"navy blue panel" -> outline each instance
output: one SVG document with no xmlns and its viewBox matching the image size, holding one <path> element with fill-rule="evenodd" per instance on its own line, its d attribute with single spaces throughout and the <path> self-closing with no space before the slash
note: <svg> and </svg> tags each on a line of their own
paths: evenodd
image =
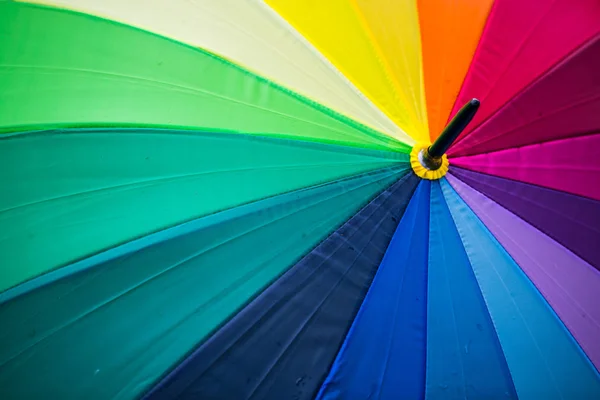
<svg viewBox="0 0 600 400">
<path fill-rule="evenodd" d="M 421 181 L 395 233 L 371 287 L 329 375 L 319 393 L 317 399 L 423 399 L 425 392 L 427 275 L 430 198 L 431 181 Z"/>
<path fill-rule="evenodd" d="M 441 189 L 440 183 L 436 181 L 432 184 L 428 268 L 428 313 L 426 387 L 426 396 L 427 400 L 444 399 L 516 399 L 517 397 L 510 373 L 490 316 L 471 265 Z"/>
<path fill-rule="evenodd" d="M 360 306 L 400 219 L 419 181 L 411 172 L 382 193 L 287 272 L 203 344 L 175 370 L 146 396 L 152 399 L 190 398 L 203 399 L 309 399 L 313 397 L 324 379 Z"/>
</svg>

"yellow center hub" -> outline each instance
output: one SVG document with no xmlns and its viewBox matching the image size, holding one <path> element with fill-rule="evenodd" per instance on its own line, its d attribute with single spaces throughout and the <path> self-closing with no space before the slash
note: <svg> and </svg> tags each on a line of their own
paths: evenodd
<svg viewBox="0 0 600 400">
<path fill-rule="evenodd" d="M 441 165 L 436 169 L 431 169 L 424 164 L 422 158 L 423 151 L 426 151 L 430 145 L 429 143 L 416 143 L 410 154 L 410 160 L 411 166 L 415 174 L 423 179 L 432 180 L 436 180 L 442 178 L 448 172 L 449 162 L 446 155 L 444 154 L 441 159 Z"/>
</svg>

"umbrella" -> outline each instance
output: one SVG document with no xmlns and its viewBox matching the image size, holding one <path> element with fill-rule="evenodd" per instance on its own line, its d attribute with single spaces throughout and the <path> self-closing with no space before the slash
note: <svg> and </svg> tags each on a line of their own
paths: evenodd
<svg viewBox="0 0 600 400">
<path fill-rule="evenodd" d="M 0 398 L 151 399 L 178 398 L 217 399 L 447 399 L 451 398 L 600 399 L 600 181 L 600 3 L 596 0 L 371 0 L 193 0 L 34 0 L 0 2 Z"/>
</svg>

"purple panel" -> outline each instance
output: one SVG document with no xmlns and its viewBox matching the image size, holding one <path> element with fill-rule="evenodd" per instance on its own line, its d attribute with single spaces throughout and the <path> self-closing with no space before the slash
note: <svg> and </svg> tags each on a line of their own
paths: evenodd
<svg viewBox="0 0 600 400">
<path fill-rule="evenodd" d="M 451 173 L 478 191 L 484 194 L 554 239 L 600 270 L 600 201 L 582 197 L 525 183 L 475 172 L 451 166 Z M 590 182 L 591 185 L 599 182 Z"/>
</svg>

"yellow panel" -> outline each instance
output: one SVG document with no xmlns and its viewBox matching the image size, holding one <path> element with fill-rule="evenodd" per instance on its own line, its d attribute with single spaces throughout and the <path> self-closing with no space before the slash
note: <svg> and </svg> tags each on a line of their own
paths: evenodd
<svg viewBox="0 0 600 400">
<path fill-rule="evenodd" d="M 311 42 L 374 103 L 406 132 L 417 140 L 428 141 L 427 123 L 421 66 L 420 37 L 416 0 L 265 0 L 271 6 Z"/>
<path fill-rule="evenodd" d="M 138 27 L 195 46 L 217 53 L 245 67 L 350 117 L 408 144 L 415 142 L 353 85 L 289 24 L 261 0 L 45 0 L 25 0 L 29 2 L 38 3 L 76 10 Z"/>
<path fill-rule="evenodd" d="M 435 140 L 446 124 L 478 43 L 482 31 L 487 19 L 493 0 L 418 0 L 418 7 L 422 39 L 425 83 L 431 140 Z"/>
</svg>

